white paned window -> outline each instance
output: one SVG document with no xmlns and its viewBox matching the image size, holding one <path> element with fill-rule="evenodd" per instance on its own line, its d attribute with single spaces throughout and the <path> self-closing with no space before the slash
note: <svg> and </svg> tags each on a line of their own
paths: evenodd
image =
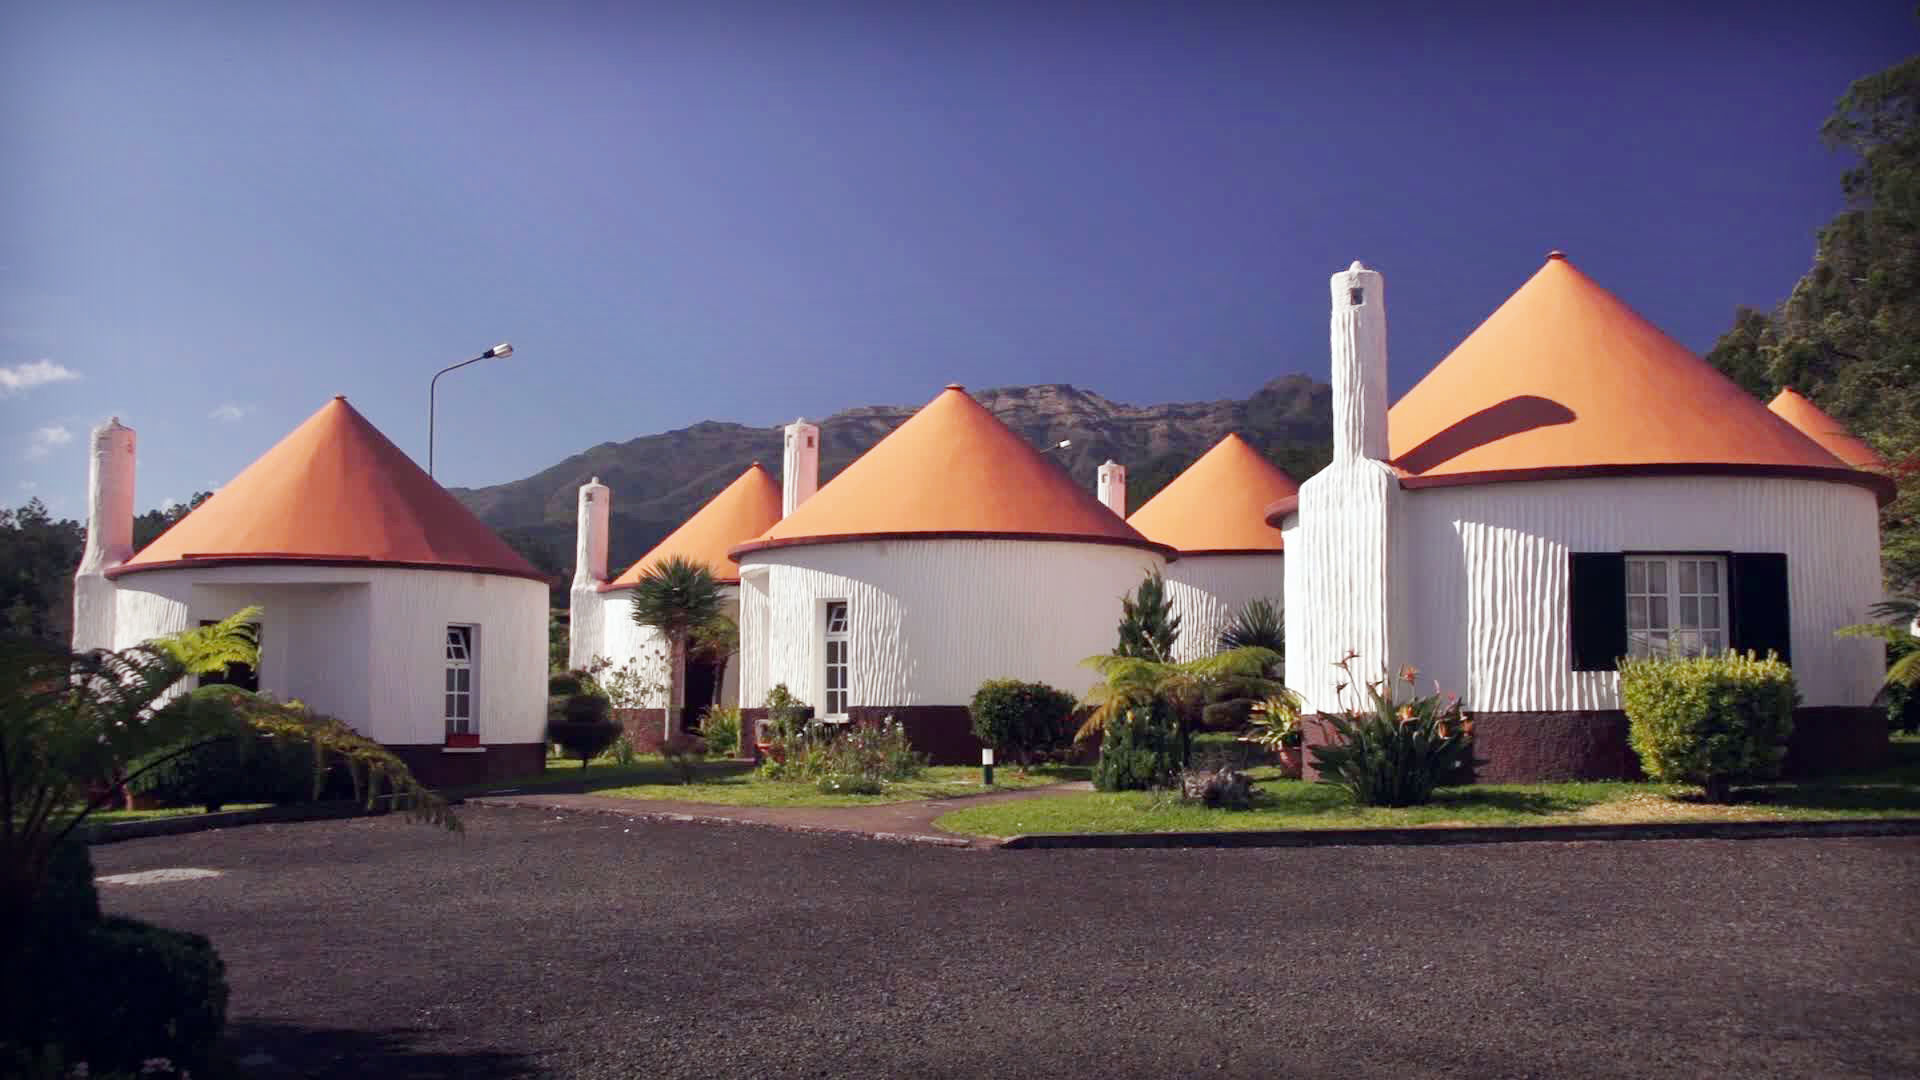
<svg viewBox="0 0 1920 1080">
<path fill-rule="evenodd" d="M 465 625 L 450 625 L 446 628 L 445 697 L 446 730 L 449 735 L 477 735 L 477 723 L 474 710 L 473 680 L 474 672 L 474 627 Z"/>
<path fill-rule="evenodd" d="M 1726 565 L 1723 557 L 1699 555 L 1633 555 L 1627 557 L 1627 620 L 1630 657 L 1714 655 L 1726 649 Z"/>
<path fill-rule="evenodd" d="M 824 643 L 825 669 L 825 686 L 823 718 L 845 717 L 847 713 L 848 700 L 849 648 L 848 604 L 843 601 L 831 601 L 826 604 Z"/>
</svg>

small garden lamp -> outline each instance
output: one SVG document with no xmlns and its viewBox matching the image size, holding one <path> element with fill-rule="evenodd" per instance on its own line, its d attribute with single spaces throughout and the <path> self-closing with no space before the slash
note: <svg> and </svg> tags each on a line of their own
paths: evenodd
<svg viewBox="0 0 1920 1080">
<path fill-rule="evenodd" d="M 429 432 L 429 477 L 434 474 L 435 398 L 438 377 L 454 370 L 485 359 L 512 357 L 514 350 L 510 343 L 503 342 L 490 348 L 476 357 L 449 366 L 436 373 L 430 383 Z"/>
<path fill-rule="evenodd" d="M 989 787 L 993 786 L 994 752 L 993 748 L 983 748 L 981 752 L 981 761 L 983 772 L 983 786 Z"/>
</svg>

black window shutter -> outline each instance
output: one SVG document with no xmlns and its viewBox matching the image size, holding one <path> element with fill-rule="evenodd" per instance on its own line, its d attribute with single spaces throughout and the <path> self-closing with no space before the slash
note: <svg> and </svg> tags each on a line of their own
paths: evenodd
<svg viewBox="0 0 1920 1080">
<path fill-rule="evenodd" d="M 1570 553 L 1569 596 L 1571 638 L 1571 669 L 1577 671 L 1616 670 L 1618 659 L 1627 653 L 1626 596 L 1626 563 L 1624 555 L 1613 553 Z"/>
<path fill-rule="evenodd" d="M 1775 553 L 1738 553 L 1729 558 L 1730 618 L 1730 647 L 1739 652 L 1752 651 L 1763 658 L 1769 650 L 1777 652 L 1783 662 L 1791 664 L 1787 555 Z"/>
</svg>

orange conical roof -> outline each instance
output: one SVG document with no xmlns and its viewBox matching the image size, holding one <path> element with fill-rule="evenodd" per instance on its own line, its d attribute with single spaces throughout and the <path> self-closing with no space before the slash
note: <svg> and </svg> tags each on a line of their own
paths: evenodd
<svg viewBox="0 0 1920 1080">
<path fill-rule="evenodd" d="M 719 581 L 738 582 L 738 570 L 727 554 L 732 547 L 756 538 L 781 519 L 782 491 L 768 471 L 757 462 L 696 512 L 688 520 L 604 589 L 616 589 L 635 585 L 649 568 L 677 555 L 707 567 Z"/>
<path fill-rule="evenodd" d="M 1887 469 L 1886 460 L 1868 444 L 1854 435 L 1842 424 L 1805 397 L 1790 388 L 1784 388 L 1767 406 L 1769 410 L 1784 419 L 1836 457 L 1857 469 Z"/>
<path fill-rule="evenodd" d="M 1184 555 L 1194 554 L 1279 552 L 1282 547 L 1281 534 L 1263 521 L 1267 505 L 1298 492 L 1298 484 L 1283 470 L 1274 465 L 1237 434 L 1230 433 L 1128 518 L 1128 523 L 1152 540 L 1174 547 Z"/>
<path fill-rule="evenodd" d="M 758 539 L 735 548 L 733 556 L 767 548 L 866 539 L 927 537 L 973 537 L 1069 540 L 1130 545 L 1160 550 L 1043 456 L 957 386 L 953 384 Z"/>
<path fill-rule="evenodd" d="M 494 573 L 546 579 L 340 397 L 336 397 L 110 576 L 166 567 L 241 562 L 378 564 Z"/>
<path fill-rule="evenodd" d="M 1538 272 L 1394 406 L 1388 416 L 1392 459 L 1410 487 L 1568 474 L 1683 472 L 1800 475 L 1862 483 L 1891 497 L 1890 487 L 1854 470 L 1748 395 L 1740 387 L 1651 324 L 1555 252 Z"/>
</svg>

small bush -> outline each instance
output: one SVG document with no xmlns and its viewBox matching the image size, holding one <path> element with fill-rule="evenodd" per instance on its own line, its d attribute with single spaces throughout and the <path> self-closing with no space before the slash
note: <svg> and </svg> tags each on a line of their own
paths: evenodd
<svg viewBox="0 0 1920 1080">
<path fill-rule="evenodd" d="M 1169 711 L 1163 703 L 1156 702 L 1153 706 L 1130 709 L 1109 719 L 1092 777 L 1095 788 L 1102 791 L 1142 790 L 1173 786 L 1180 769 L 1183 749 Z"/>
<path fill-rule="evenodd" d="M 1206 765 L 1183 770 L 1180 775 L 1180 789 L 1184 800 L 1201 802 L 1209 808 L 1243 810 L 1251 807 L 1252 793 L 1252 782 L 1248 774 L 1229 765 Z"/>
<path fill-rule="evenodd" d="M 1069 723 L 1077 702 L 1072 695 L 1042 683 L 1031 683 L 1014 680 L 989 680 L 978 688 L 969 706 L 973 734 L 984 744 L 1011 755 L 1024 765 L 1030 763 L 1034 755 L 1053 751 L 1065 745 L 1071 733 Z"/>
<path fill-rule="evenodd" d="M 1471 761 L 1470 724 L 1463 716 L 1457 700 L 1437 694 L 1398 702 L 1376 684 L 1364 685 L 1365 705 L 1323 715 L 1339 740 L 1333 744 L 1309 748 L 1322 782 L 1344 787 L 1358 805 L 1391 807 L 1420 805 L 1430 802 L 1436 787 L 1466 782 Z M 1409 667 L 1401 672 L 1401 679 L 1411 690 L 1418 672 Z M 1358 682 L 1348 669 L 1348 685 Z"/>
<path fill-rule="evenodd" d="M 561 746 L 569 756 L 580 758 L 583 768 L 593 758 L 606 751 L 622 733 L 621 725 L 609 718 L 611 706 L 607 698 L 584 694 L 577 694 L 563 700 L 557 717 L 550 707 L 547 736 Z"/>
<path fill-rule="evenodd" d="M 1772 653 L 1764 659 L 1729 652 L 1719 656 L 1631 659 L 1621 663 L 1621 697 L 1629 722 L 1629 739 L 1647 775 L 1656 781 L 1700 784 L 1710 801 L 1727 801 L 1733 782 L 1774 778 L 1779 774 L 1799 697 L 1791 670 Z"/>
<path fill-rule="evenodd" d="M 629 768 L 635 764 L 640 755 L 634 744 L 631 734 L 623 730 L 616 736 L 608 752 L 618 767 Z"/>
<path fill-rule="evenodd" d="M 584 672 L 567 672 L 550 674 L 548 693 L 550 697 L 569 697 L 582 692 Z"/>
<path fill-rule="evenodd" d="M 137 776 L 128 787 L 170 805 L 199 805 L 213 813 L 228 803 L 265 802 L 288 805 L 313 798 L 317 767 L 312 747 L 264 737 L 218 739 L 167 761 L 167 756 L 204 739 L 197 738 L 164 748 L 128 764 L 130 774 L 157 760 L 165 762 Z"/>
<path fill-rule="evenodd" d="M 858 776 L 881 782 L 911 779 L 920 775 L 926 765 L 926 756 L 913 750 L 901 724 L 890 717 L 884 721 L 831 724 L 820 721 L 809 722 L 796 736 L 773 735 L 773 750 L 761 768 L 762 775 L 770 779 L 816 780 L 827 775 Z"/>
<path fill-rule="evenodd" d="M 771 733 L 790 736 L 799 734 L 813 716 L 813 708 L 792 695 L 784 683 L 774 686 L 768 693 L 766 701 L 768 727 Z"/>
<path fill-rule="evenodd" d="M 741 722 L 740 711 L 737 707 L 723 706 L 713 706 L 706 711 L 701 722 L 701 735 L 706 741 L 709 755 L 719 757 L 737 757 L 741 750 Z"/>
<path fill-rule="evenodd" d="M 820 777 L 816 784 L 817 791 L 829 794 L 877 795 L 884 791 L 884 784 L 878 779 L 858 775 L 840 774 L 828 774 Z"/>
<path fill-rule="evenodd" d="M 699 736 L 682 733 L 677 733 L 664 739 L 660 747 L 660 754 L 674 770 L 683 784 L 689 784 L 693 781 L 699 761 L 705 757 L 708 749 L 707 744 Z"/>
</svg>

